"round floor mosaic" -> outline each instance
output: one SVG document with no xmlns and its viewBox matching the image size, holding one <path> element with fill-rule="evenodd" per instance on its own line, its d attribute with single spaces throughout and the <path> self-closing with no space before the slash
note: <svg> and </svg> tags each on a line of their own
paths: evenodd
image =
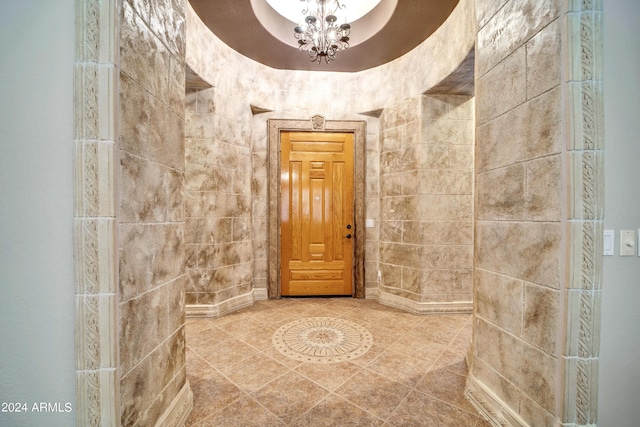
<svg viewBox="0 0 640 427">
<path fill-rule="evenodd" d="M 274 346 L 284 355 L 303 362 L 330 363 L 352 360 L 365 354 L 371 347 L 373 343 L 373 338 L 370 332 L 360 325 L 343 319 L 324 317 L 313 317 L 294 321 L 284 325 L 275 332 L 272 339 Z"/>
</svg>

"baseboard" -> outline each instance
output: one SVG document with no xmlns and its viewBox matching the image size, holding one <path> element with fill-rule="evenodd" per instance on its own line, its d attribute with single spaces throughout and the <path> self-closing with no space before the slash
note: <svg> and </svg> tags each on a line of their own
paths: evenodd
<svg viewBox="0 0 640 427">
<path fill-rule="evenodd" d="M 379 298 L 379 290 L 378 288 L 368 287 L 370 288 L 365 288 L 365 299 L 371 299 L 378 300 Z"/>
<path fill-rule="evenodd" d="M 156 423 L 155 427 L 173 427 L 184 426 L 193 407 L 193 395 L 188 379 L 185 384 L 166 410 Z"/>
<path fill-rule="evenodd" d="M 265 288 L 254 288 L 252 292 L 253 293 L 254 301 L 261 301 L 268 300 L 268 290 Z"/>
<path fill-rule="evenodd" d="M 266 289 L 253 289 L 251 292 L 223 301 L 217 304 L 193 304 L 185 306 L 185 313 L 187 318 L 196 318 L 209 317 L 216 318 L 252 305 L 255 301 L 268 299 L 268 294 Z"/>
<path fill-rule="evenodd" d="M 487 388 L 482 382 L 478 380 L 470 373 L 467 378 L 465 394 L 475 408 L 489 421 L 492 426 L 499 427 L 528 427 L 530 426 L 514 412 L 496 395 Z"/>
<path fill-rule="evenodd" d="M 473 311 L 473 301 L 439 302 L 419 302 L 384 292 L 378 289 L 378 300 L 381 304 L 390 306 L 419 315 L 430 314 L 471 314 Z"/>
</svg>

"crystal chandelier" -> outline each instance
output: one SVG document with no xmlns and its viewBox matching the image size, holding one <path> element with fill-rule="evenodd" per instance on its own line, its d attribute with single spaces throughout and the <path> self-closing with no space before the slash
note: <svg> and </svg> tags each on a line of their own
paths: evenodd
<svg viewBox="0 0 640 427">
<path fill-rule="evenodd" d="M 323 59 L 327 63 L 336 59 L 336 53 L 349 47 L 349 37 L 351 26 L 347 23 L 340 25 L 336 24 L 337 18 L 335 14 L 338 10 L 342 10 L 346 7 L 337 0 L 299 0 L 307 3 L 306 7 L 302 12 L 305 17 L 305 25 L 296 26 L 294 30 L 294 35 L 298 42 L 300 51 L 306 51 L 309 55 L 310 61 L 320 64 Z"/>
</svg>

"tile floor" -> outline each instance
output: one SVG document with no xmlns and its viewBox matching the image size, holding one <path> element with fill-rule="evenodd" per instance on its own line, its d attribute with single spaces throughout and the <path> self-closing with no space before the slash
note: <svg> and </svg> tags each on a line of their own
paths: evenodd
<svg viewBox="0 0 640 427">
<path fill-rule="evenodd" d="M 194 408 L 188 421 L 187 426 L 398 426 L 422 426 L 489 427 L 463 395 L 466 372 L 465 356 L 471 339 L 471 315 L 447 315 L 417 316 L 381 305 L 374 301 L 348 298 L 309 299 L 286 299 L 257 302 L 254 306 L 217 319 L 188 319 L 186 327 L 187 341 L 187 375 L 194 394 Z M 373 345 L 368 352 L 353 360 L 335 363 L 305 363 L 283 355 L 272 345 L 272 336 L 279 326 L 304 317 L 329 317 L 340 318 L 363 325 L 373 335 Z"/>
</svg>

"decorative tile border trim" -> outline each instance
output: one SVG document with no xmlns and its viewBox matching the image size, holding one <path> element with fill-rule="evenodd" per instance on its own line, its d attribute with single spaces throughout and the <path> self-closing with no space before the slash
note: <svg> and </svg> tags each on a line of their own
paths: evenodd
<svg viewBox="0 0 640 427">
<path fill-rule="evenodd" d="M 77 393 L 83 392 L 84 398 L 77 397 L 76 418 L 77 427 L 94 426 L 120 426 L 119 406 L 114 408 L 112 402 L 119 394 L 118 388 L 119 380 L 118 370 L 114 368 L 112 369 L 107 369 L 83 371 L 76 371 L 76 381 Z"/>
<path fill-rule="evenodd" d="M 564 87 L 566 92 L 567 154 L 569 207 L 567 229 L 568 277 L 565 308 L 565 344 L 562 357 L 563 381 L 561 419 L 562 425 L 575 427 L 595 425 L 597 420 L 599 348 L 600 342 L 603 228 L 604 212 L 604 116 L 602 80 L 603 72 L 603 4 L 602 0 L 565 0 L 565 39 L 568 45 L 565 51 L 566 79 Z"/>
<path fill-rule="evenodd" d="M 167 427 L 184 426 L 193 407 L 193 394 L 188 379 L 185 384 L 155 425 L 157 427 Z"/>
<path fill-rule="evenodd" d="M 388 293 L 378 289 L 378 302 L 385 305 L 401 309 L 408 312 L 418 315 L 431 314 L 471 314 L 473 311 L 473 301 L 447 302 L 419 302 Z"/>
<path fill-rule="evenodd" d="M 76 0 L 75 113 L 74 136 L 75 153 L 74 198 L 74 256 L 76 303 L 75 325 L 76 381 L 76 422 L 78 426 L 120 426 L 117 312 L 117 257 L 115 240 L 116 182 L 115 174 L 116 168 L 117 66 L 117 0 Z"/>
</svg>

